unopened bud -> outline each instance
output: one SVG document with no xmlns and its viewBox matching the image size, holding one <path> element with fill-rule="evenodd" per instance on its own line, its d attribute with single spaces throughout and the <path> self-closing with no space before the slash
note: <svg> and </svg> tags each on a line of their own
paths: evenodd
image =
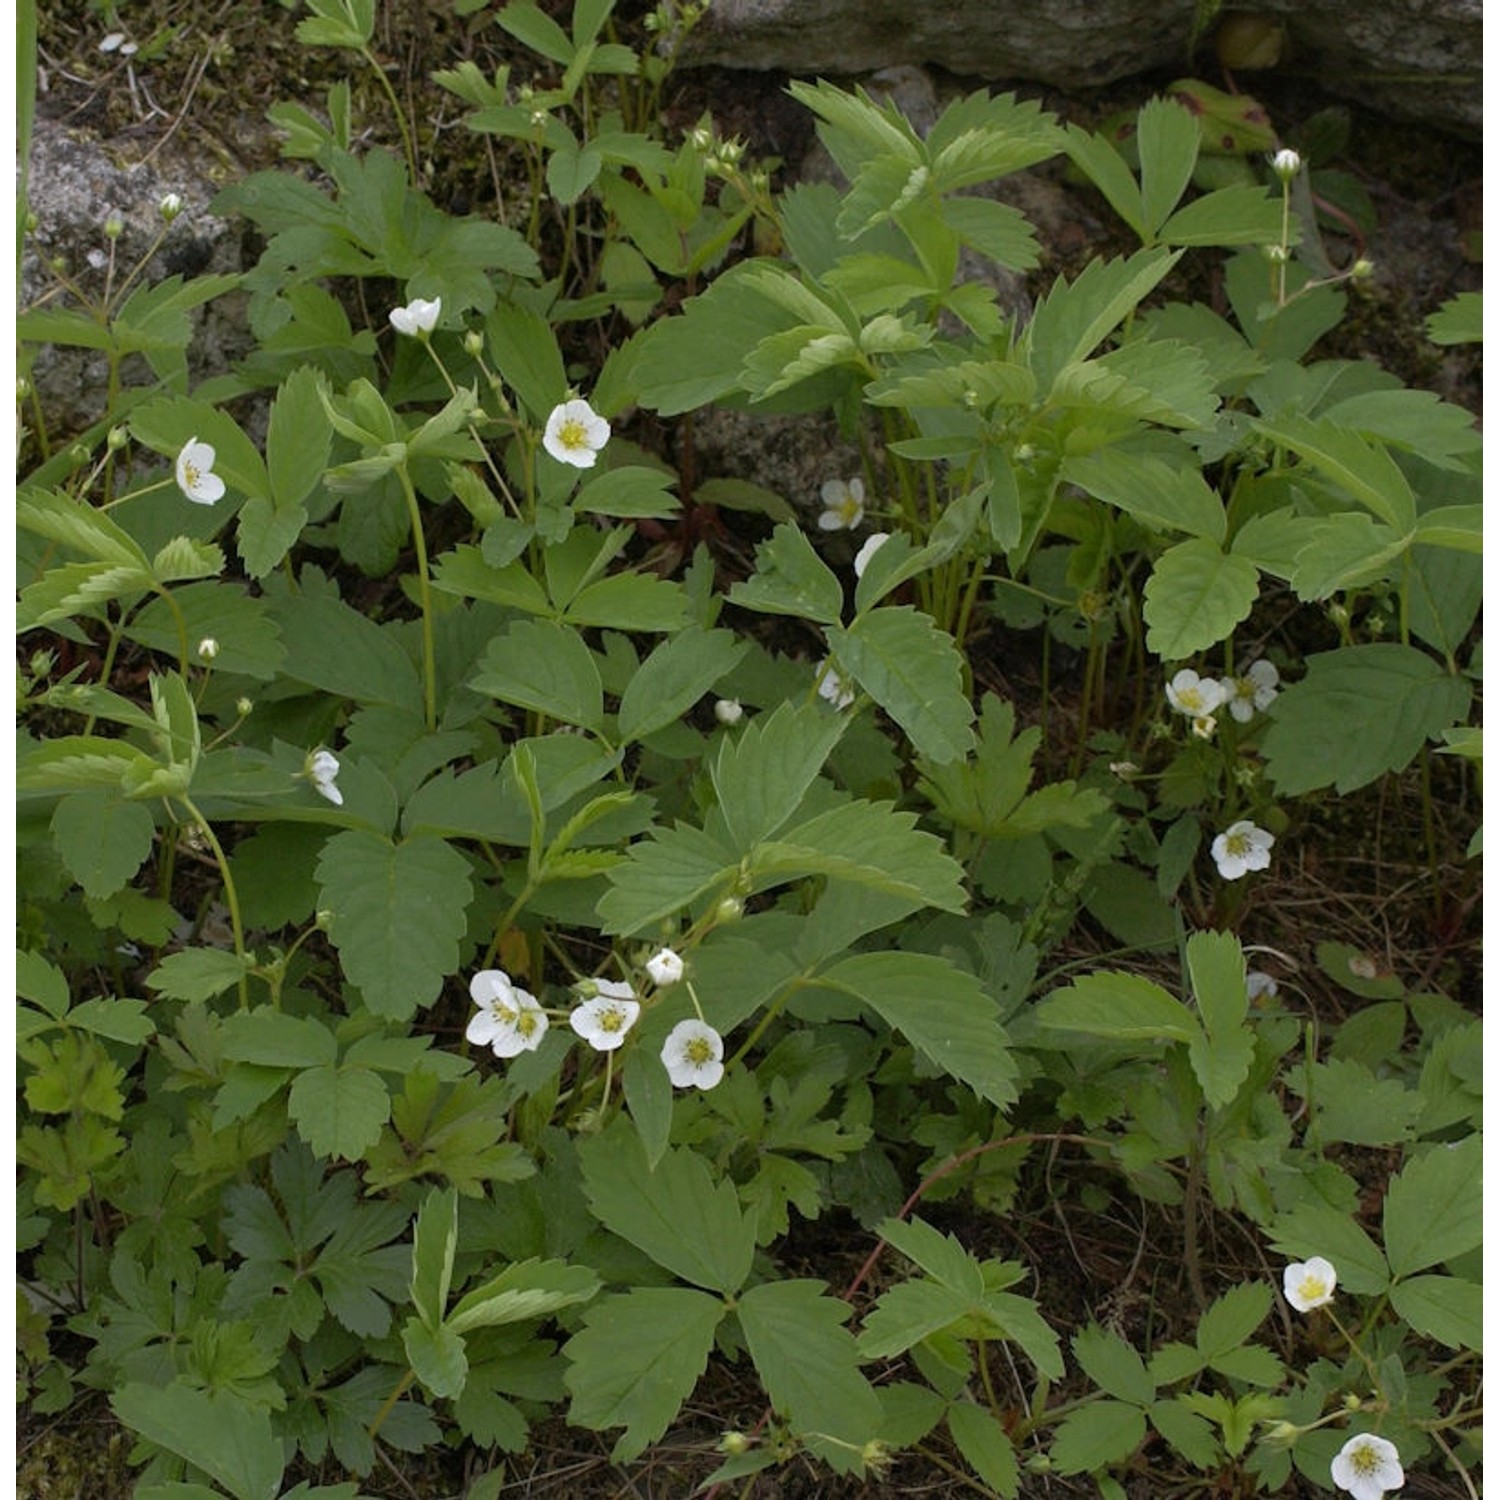
<svg viewBox="0 0 1500 1500">
<path fill-rule="evenodd" d="M 75 443 L 68 449 L 68 456 L 70 463 L 76 467 L 81 466 L 89 462 L 90 458 L 90 453 L 88 448 L 82 444 Z"/>
<path fill-rule="evenodd" d="M 1349 275 L 1352 280 L 1361 281 L 1370 279 L 1375 273 L 1374 263 L 1363 257 L 1359 257 L 1350 268 Z"/>
<path fill-rule="evenodd" d="M 242 696 L 236 700 L 235 708 L 237 713 L 241 718 L 248 717 L 253 711 L 254 706 L 253 700 L 246 696 Z"/>
<path fill-rule="evenodd" d="M 110 428 L 107 438 L 107 446 L 111 452 L 117 452 L 121 450 L 127 445 L 129 438 L 127 429 L 121 425 Z"/>
<path fill-rule="evenodd" d="M 1328 606 L 1328 616 L 1333 623 L 1341 628 L 1348 625 L 1350 618 L 1349 610 L 1343 603 L 1336 601 Z"/>
<path fill-rule="evenodd" d="M 698 125 L 689 134 L 689 141 L 696 150 L 706 152 L 712 147 L 714 139 L 713 132 L 708 126 Z"/>
<path fill-rule="evenodd" d="M 1351 1414 L 1361 1411 L 1363 1407 L 1363 1400 L 1357 1394 L 1350 1392 L 1345 1395 L 1343 1399 L 1344 1409 Z"/>
<path fill-rule="evenodd" d="M 1274 1447 L 1291 1447 L 1303 1431 L 1297 1425 L 1285 1420 L 1279 1420 L 1270 1424 L 1262 1438 L 1265 1443 Z"/>
<path fill-rule="evenodd" d="M 1273 264 L 1285 264 L 1288 260 L 1288 250 L 1280 244 L 1264 246 L 1265 257 Z"/>
<path fill-rule="evenodd" d="M 719 902 L 715 912 L 715 921 L 722 924 L 740 921 L 744 913 L 744 905 L 740 898 L 733 896 L 729 896 L 724 898 Z"/>
<path fill-rule="evenodd" d="M 742 1432 L 733 1430 L 724 1433 L 721 1437 L 718 1444 L 719 1450 L 727 1455 L 738 1456 L 747 1452 L 753 1444 L 751 1438 Z"/>
<path fill-rule="evenodd" d="M 1301 167 L 1301 158 L 1297 152 L 1288 148 L 1283 148 L 1275 153 L 1271 160 L 1272 171 L 1284 182 L 1288 182 L 1297 174 Z"/>
<path fill-rule="evenodd" d="M 181 214 L 183 207 L 183 201 L 179 193 L 169 192 L 163 196 L 158 205 L 162 218 L 169 223 Z"/>
<path fill-rule="evenodd" d="M 25 400 L 32 394 L 32 386 L 30 381 L 25 375 L 17 377 L 16 388 L 16 395 L 18 400 Z"/>
<path fill-rule="evenodd" d="M 743 716 L 743 707 L 738 699 L 720 699 L 715 701 L 714 714 L 718 722 L 726 726 L 732 726 L 740 722 Z"/>
<path fill-rule="evenodd" d="M 464 351 L 472 358 L 479 358 L 484 348 L 484 339 L 482 334 L 475 330 L 470 330 L 464 335 L 463 344 Z"/>
<path fill-rule="evenodd" d="M 124 220 L 119 214 L 115 213 L 106 218 L 103 227 L 103 233 L 108 240 L 117 240 L 124 231 Z"/>
<path fill-rule="evenodd" d="M 530 117 L 530 122 L 533 127 L 539 128 L 545 125 L 548 119 L 548 115 L 546 111 L 542 109 L 536 109 L 531 112 Z"/>
<path fill-rule="evenodd" d="M 218 641 L 212 637 L 204 637 L 198 644 L 197 651 L 200 658 L 211 663 L 220 654 L 220 647 Z"/>
<path fill-rule="evenodd" d="M 314 921 L 314 925 L 318 930 L 326 932 L 330 929 L 335 913 L 330 909 L 325 908 L 317 910 Z"/>
</svg>

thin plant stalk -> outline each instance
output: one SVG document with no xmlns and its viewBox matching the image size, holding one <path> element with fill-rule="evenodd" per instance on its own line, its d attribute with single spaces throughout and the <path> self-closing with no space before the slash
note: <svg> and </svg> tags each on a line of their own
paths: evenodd
<svg viewBox="0 0 1500 1500">
<path fill-rule="evenodd" d="M 436 671 L 434 630 L 428 558 L 420 510 L 408 469 L 404 463 L 397 468 L 406 502 L 412 531 L 418 571 L 418 585 L 422 622 L 424 682 L 424 714 L 426 727 L 429 732 L 436 730 Z"/>
</svg>

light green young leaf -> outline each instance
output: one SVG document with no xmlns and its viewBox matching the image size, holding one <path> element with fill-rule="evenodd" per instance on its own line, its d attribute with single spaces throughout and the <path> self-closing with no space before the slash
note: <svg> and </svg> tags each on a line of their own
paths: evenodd
<svg viewBox="0 0 1500 1500">
<path fill-rule="evenodd" d="M 692 1150 L 677 1147 L 666 1152 L 653 1171 L 648 1165 L 644 1146 L 629 1122 L 619 1122 L 609 1130 L 584 1142 L 578 1149 L 591 1208 L 606 1227 L 638 1247 L 659 1264 L 696 1285 L 733 1296 L 748 1275 L 754 1248 L 754 1223 L 741 1212 L 733 1183 L 725 1179 L 715 1183 L 703 1158 Z"/>
<path fill-rule="evenodd" d="M 1388 1186 L 1382 1218 L 1387 1258 L 1394 1276 L 1401 1277 L 1454 1259 L 1479 1245 L 1482 1239 L 1482 1139 L 1477 1133 L 1454 1143 L 1434 1145 L 1407 1164 Z"/>
<path fill-rule="evenodd" d="M 145 553 L 132 537 L 110 517 L 64 493 L 30 489 L 22 492 L 17 501 L 17 523 L 24 529 L 60 543 L 93 561 L 149 574 L 149 566 Z"/>
<path fill-rule="evenodd" d="M 51 819 L 51 833 L 64 865 L 90 899 L 105 899 L 130 881 L 152 850 L 156 826 L 150 810 L 143 803 L 126 801 L 104 790 L 86 790 L 62 798 Z"/>
<path fill-rule="evenodd" d="M 1173 246 L 1207 246 L 1262 245 L 1276 243 L 1280 233 L 1280 203 L 1260 185 L 1231 185 L 1206 194 L 1189 203 L 1168 218 L 1157 233 L 1160 243 Z"/>
<path fill-rule="evenodd" d="M 506 702 L 598 731 L 603 723 L 603 692 L 597 665 L 578 631 L 551 620 L 518 620 L 490 644 L 470 685 L 475 689 Z"/>
<path fill-rule="evenodd" d="M 1158 559 L 1146 586 L 1143 614 L 1148 626 L 1147 648 L 1166 662 L 1179 661 L 1226 639 L 1237 625 L 1249 615 L 1259 591 L 1259 575 L 1254 565 L 1242 557 L 1224 554 L 1215 542 L 1199 536 L 1172 547 Z"/>
<path fill-rule="evenodd" d="M 893 952 L 860 954 L 842 960 L 819 976 L 823 984 L 854 993 L 939 1069 L 969 1085 L 976 1093 L 1002 1109 L 1016 1099 L 1017 1067 L 998 1019 L 996 1006 L 976 977 L 935 955 Z"/>
<path fill-rule="evenodd" d="M 305 1070 L 295 1078 L 288 1096 L 288 1113 L 304 1141 L 319 1155 L 356 1161 L 377 1141 L 390 1113 L 390 1099 L 386 1085 L 368 1068 L 346 1065 L 327 1065 Z"/>
<path fill-rule="evenodd" d="M 611 1453 L 611 1462 L 627 1464 L 663 1435 L 703 1373 L 726 1305 L 715 1297 L 683 1288 L 639 1288 L 602 1299 L 583 1313 L 583 1327 L 563 1349 L 570 1362 L 563 1379 L 572 1395 L 568 1420 L 591 1431 L 625 1426 Z"/>
<path fill-rule="evenodd" d="M 750 1353 L 773 1406 L 787 1417 L 794 1431 L 837 1472 L 846 1473 L 859 1468 L 861 1449 L 880 1434 L 882 1415 L 878 1396 L 859 1370 L 856 1342 L 843 1325 L 851 1310 L 847 1303 L 825 1295 L 825 1284 L 810 1280 L 780 1280 L 751 1287 L 738 1302 L 737 1311 Z"/>
<path fill-rule="evenodd" d="M 176 1380 L 162 1389 L 137 1382 L 127 1383 L 112 1395 L 109 1402 L 123 1424 L 203 1471 L 238 1500 L 275 1500 L 285 1466 L 281 1443 L 272 1433 L 269 1412 L 229 1393 L 209 1394 Z"/>
<path fill-rule="evenodd" d="M 1428 337 L 1434 344 L 1445 345 L 1483 342 L 1482 292 L 1458 293 L 1427 318 Z"/>
<path fill-rule="evenodd" d="M 738 853 L 748 853 L 757 843 L 777 832 L 794 812 L 847 727 L 847 718 L 829 713 L 818 705 L 785 703 L 770 714 L 754 718 L 734 736 L 724 738 L 710 771 L 721 810 Z"/>
<path fill-rule="evenodd" d="M 509 1266 L 496 1277 L 463 1296 L 446 1319 L 447 1326 L 458 1333 L 544 1317 L 561 1308 L 589 1300 L 599 1291 L 600 1280 L 589 1267 L 570 1265 L 560 1260 L 540 1260 L 533 1258 Z"/>
<path fill-rule="evenodd" d="M 1383 642 L 1346 647 L 1308 657 L 1306 676 L 1282 691 L 1270 711 L 1272 722 L 1263 744 L 1270 774 L 1282 796 L 1293 796 L 1331 784 L 1343 795 L 1411 762 L 1423 745 L 1465 716 L 1472 692 L 1466 680 L 1447 675 L 1436 660 L 1411 646 Z"/>
<path fill-rule="evenodd" d="M 438 838 L 416 835 L 396 844 L 372 832 L 348 829 L 329 840 L 317 865 L 321 907 L 334 913 L 328 935 L 339 952 L 345 973 L 374 1013 L 404 1021 L 437 998 L 445 978 L 456 971 L 471 895 L 470 866 L 459 852 Z"/>
<path fill-rule="evenodd" d="M 1155 1040 L 1190 1042 L 1201 1033 L 1194 1016 L 1184 1005 L 1155 983 L 1127 972 L 1113 971 L 1084 975 L 1068 986 L 1054 991 L 1037 1007 L 1037 1021 L 1050 1030 L 1082 1033 L 1101 1041 Z"/>
<path fill-rule="evenodd" d="M 464 1338 L 445 1324 L 430 1328 L 417 1318 L 408 1318 L 402 1330 L 402 1342 L 412 1371 L 433 1396 L 445 1399 L 456 1399 L 462 1392 L 467 1380 L 469 1368 Z"/>
<path fill-rule="evenodd" d="M 946 1414 L 949 1432 L 964 1459 L 985 1484 L 1006 1500 L 1014 1500 L 1020 1493 L 1020 1472 L 1013 1442 L 990 1410 L 971 1401 L 961 1400 L 950 1405 Z"/>
<path fill-rule="evenodd" d="M 410 1285 L 411 1299 L 421 1323 L 430 1331 L 435 1331 L 444 1321 L 452 1278 L 458 1233 L 458 1210 L 456 1189 L 431 1190 L 423 1200 L 415 1220 Z"/>
<path fill-rule="evenodd" d="M 908 734 L 917 752 L 939 766 L 963 758 L 973 746 L 973 710 L 963 690 L 963 662 L 950 636 L 936 628 L 929 616 L 910 606 L 891 606 L 861 613 L 848 630 L 830 625 L 827 639 L 838 661 Z"/>
<path fill-rule="evenodd" d="M 1404 536 L 1410 534 L 1417 524 L 1416 503 L 1410 484 L 1386 448 L 1367 441 L 1358 433 L 1326 419 L 1313 420 L 1289 413 L 1274 420 L 1258 419 L 1254 425 L 1266 437 L 1289 448 Z"/>
</svg>

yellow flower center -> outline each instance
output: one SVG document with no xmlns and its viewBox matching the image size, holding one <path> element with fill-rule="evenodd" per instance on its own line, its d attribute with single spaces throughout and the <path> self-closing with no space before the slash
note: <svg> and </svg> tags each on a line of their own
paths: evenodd
<svg viewBox="0 0 1500 1500">
<path fill-rule="evenodd" d="M 684 1049 L 685 1059 L 696 1067 L 701 1067 L 713 1061 L 713 1046 L 707 1037 L 694 1036 L 687 1043 Z"/>
<path fill-rule="evenodd" d="M 616 1033 L 622 1031 L 625 1026 L 625 1014 L 617 1008 L 611 1007 L 599 1011 L 599 1024 L 601 1029 L 608 1033 Z"/>
<path fill-rule="evenodd" d="M 1301 1280 L 1299 1288 L 1300 1295 L 1304 1300 L 1311 1301 L 1323 1298 L 1327 1295 L 1328 1289 L 1326 1282 L 1321 1278 L 1313 1275 L 1307 1275 Z M 1242 849 L 1234 852 L 1244 852 Z M 1361 1452 L 1367 1451 L 1361 1448 Z"/>
<path fill-rule="evenodd" d="M 184 461 L 183 469 L 188 488 L 195 488 L 200 484 L 202 476 L 201 471 L 190 461 Z"/>
<path fill-rule="evenodd" d="M 514 1023 L 518 1020 L 518 1012 L 507 1005 L 498 998 L 489 1002 L 489 1009 L 492 1016 L 496 1021 L 506 1025 Z"/>
<path fill-rule="evenodd" d="M 560 425 L 558 436 L 560 443 L 569 450 L 588 448 L 586 431 L 582 423 L 575 419 L 569 418 Z"/>
<path fill-rule="evenodd" d="M 1237 857 L 1243 857 L 1251 852 L 1253 845 L 1248 835 L 1243 833 L 1231 833 L 1226 836 L 1226 852 Z M 1313 1277 L 1303 1282 L 1303 1296 L 1321 1294 L 1322 1284 Z M 1308 1287 L 1317 1287 L 1317 1293 L 1309 1292 Z"/>
<path fill-rule="evenodd" d="M 516 1020 L 516 1029 L 523 1038 L 529 1038 L 536 1032 L 538 1023 L 538 1015 L 536 1011 L 527 1009 L 518 1013 Z"/>
<path fill-rule="evenodd" d="M 1380 1464 L 1379 1456 L 1372 1445 L 1362 1444 L 1351 1450 L 1348 1456 L 1351 1466 L 1362 1476 L 1372 1476 L 1379 1470 Z"/>
</svg>

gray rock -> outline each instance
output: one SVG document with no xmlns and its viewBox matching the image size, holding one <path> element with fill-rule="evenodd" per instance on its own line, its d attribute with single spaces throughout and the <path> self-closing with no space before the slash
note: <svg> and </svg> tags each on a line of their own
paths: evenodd
<svg viewBox="0 0 1500 1500">
<path fill-rule="evenodd" d="M 1137 73 L 1160 69 L 1193 70 L 1188 55 L 1196 0 L 952 0 L 939 4 L 913 4 L 908 0 L 716 0 L 705 19 L 688 38 L 683 62 L 749 69 L 785 69 L 799 76 L 860 74 L 896 64 L 935 65 L 962 77 L 1040 83 L 1066 90 L 1094 88 Z M 1257 10 L 1282 17 L 1288 34 L 1288 65 L 1313 76 L 1328 90 L 1428 123 L 1477 134 L 1482 120 L 1481 61 L 1481 0 L 1368 0 L 1354 7 L 1340 0 L 1264 0 Z"/>
<path fill-rule="evenodd" d="M 93 299 L 103 296 L 109 274 L 105 221 L 118 216 L 123 228 L 115 245 L 114 288 L 119 288 L 145 255 L 150 259 L 132 286 L 153 285 L 175 274 L 187 279 L 206 274 L 236 273 L 246 268 L 241 227 L 208 214 L 206 206 L 218 188 L 184 155 L 134 163 L 117 160 L 96 136 L 38 116 L 32 144 L 27 199 L 36 226 L 26 239 L 19 284 L 21 307 L 79 308 L 78 301 L 50 266 L 58 261 L 64 277 Z M 36 348 L 30 371 L 52 436 L 78 433 L 103 417 L 108 386 L 108 360 L 101 352 L 54 343 Z M 190 313 L 196 329 L 188 351 L 190 382 L 225 371 L 251 347 L 239 296 L 233 295 Z M 149 383 L 155 379 L 141 357 L 129 356 L 121 366 L 122 385 Z M 182 212 L 166 225 L 159 206 L 167 193 L 178 194 Z"/>
</svg>

